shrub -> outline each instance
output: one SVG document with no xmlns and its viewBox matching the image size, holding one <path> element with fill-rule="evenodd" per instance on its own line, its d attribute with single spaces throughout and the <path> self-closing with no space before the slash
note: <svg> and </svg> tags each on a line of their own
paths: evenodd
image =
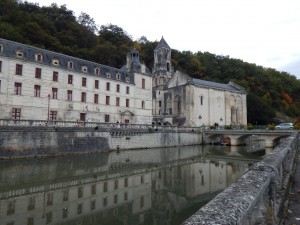
<svg viewBox="0 0 300 225">
<path fill-rule="evenodd" d="M 268 129 L 271 130 L 275 130 L 275 126 L 276 128 L 275 124 L 268 124 Z"/>
</svg>

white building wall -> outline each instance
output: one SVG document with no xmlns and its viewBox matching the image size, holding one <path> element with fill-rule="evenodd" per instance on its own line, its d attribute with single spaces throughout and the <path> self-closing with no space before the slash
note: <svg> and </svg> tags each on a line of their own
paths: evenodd
<svg viewBox="0 0 300 225">
<path fill-rule="evenodd" d="M 21 108 L 21 119 L 47 120 L 48 114 L 48 96 L 50 93 L 49 111 L 57 111 L 57 120 L 68 120 L 75 121 L 80 119 L 80 113 L 85 113 L 86 117 L 85 121 L 105 122 L 105 115 L 109 115 L 111 122 L 121 121 L 121 117 L 120 113 L 129 110 L 137 116 L 130 120 L 130 124 L 140 122 L 145 123 L 149 123 L 152 119 L 151 115 L 152 109 L 151 99 L 152 95 L 152 88 L 151 77 L 139 75 L 137 73 L 137 82 L 141 82 L 140 77 L 146 78 L 146 89 L 142 89 L 131 83 L 88 74 L 84 72 L 80 73 L 55 66 L 49 66 L 23 60 L 3 57 L 0 56 L 0 61 L 2 61 L 2 69 L 0 73 L 1 86 L 0 93 L 0 119 L 12 119 L 12 108 Z M 22 83 L 22 88 L 21 95 L 14 95 L 14 88 L 15 82 Z M 40 93 L 40 97 L 34 97 L 34 85 L 40 85 L 41 89 Z M 15 75 L 16 64 L 23 65 L 22 75 Z M 41 79 L 35 78 L 35 68 L 42 68 Z M 58 88 L 57 99 L 52 99 L 52 88 Z M 67 91 L 72 89 L 72 101 L 67 101 Z M 58 81 L 53 81 L 53 71 L 58 72 Z M 73 83 L 68 85 L 68 74 L 73 75 Z M 81 93 L 86 92 L 86 102 L 81 102 Z M 86 78 L 86 87 L 82 87 L 82 77 Z M 99 80 L 99 89 L 95 89 L 95 80 Z M 98 93 L 98 104 L 94 102 L 94 95 Z M 110 96 L 110 104 L 106 106 L 106 96 Z M 120 106 L 116 106 L 116 97 L 120 97 Z M 110 90 L 106 91 L 106 83 L 110 82 Z M 145 108 L 141 109 L 141 101 L 145 100 Z M 116 84 L 120 84 L 120 92 L 116 91 Z M 126 99 L 129 99 L 129 107 L 126 107 Z M 129 94 L 125 93 L 127 85 L 129 88 Z"/>
</svg>

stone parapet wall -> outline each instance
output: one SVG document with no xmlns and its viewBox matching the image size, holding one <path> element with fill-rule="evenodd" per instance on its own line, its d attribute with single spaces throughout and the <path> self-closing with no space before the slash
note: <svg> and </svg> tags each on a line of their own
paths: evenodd
<svg viewBox="0 0 300 225">
<path fill-rule="evenodd" d="M 299 135 L 296 131 L 293 135 L 287 138 L 280 144 L 263 160 L 252 167 L 236 182 L 227 188 L 183 223 L 183 225 L 207 224 L 241 224 L 245 225 L 250 224 L 278 224 L 280 219 L 288 188 L 289 180 L 292 173 L 292 168 L 294 163 L 295 155 L 299 147 Z"/>
<path fill-rule="evenodd" d="M 7 127 L 0 129 L 0 158 L 11 158 L 26 157 L 45 156 L 69 154 L 76 154 L 96 152 L 115 150 L 136 149 L 155 148 L 177 146 L 194 145 L 201 144 L 201 134 L 193 131 L 164 130 L 150 129 L 111 128 L 111 129 L 95 127 L 91 128 L 87 127 L 66 128 L 60 127 Z"/>
</svg>

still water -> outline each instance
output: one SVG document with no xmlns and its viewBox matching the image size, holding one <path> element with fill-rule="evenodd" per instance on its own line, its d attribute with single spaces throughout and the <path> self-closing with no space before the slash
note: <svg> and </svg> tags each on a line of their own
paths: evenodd
<svg viewBox="0 0 300 225">
<path fill-rule="evenodd" d="M 182 222 L 210 200 L 218 193 L 240 177 L 247 168 L 264 157 L 265 151 L 254 154 L 247 153 L 245 147 L 197 146 L 127 151 L 50 158 L 39 158 L 4 161 L 0 161 L 0 225 L 42 225 L 46 224 L 77 225 L 143 225 L 176 225 Z"/>
</svg>

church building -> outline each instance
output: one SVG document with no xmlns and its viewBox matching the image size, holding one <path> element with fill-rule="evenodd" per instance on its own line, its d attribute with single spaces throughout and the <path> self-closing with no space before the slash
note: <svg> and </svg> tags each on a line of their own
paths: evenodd
<svg viewBox="0 0 300 225">
<path fill-rule="evenodd" d="M 246 93 L 244 89 L 238 85 L 232 82 L 225 84 L 207 81 L 193 78 L 179 71 L 174 72 L 171 63 L 171 49 L 163 37 L 158 44 L 154 51 L 153 87 L 153 120 L 158 124 L 170 124 L 180 126 L 194 126 L 233 125 L 247 125 L 247 119 Z"/>
</svg>

